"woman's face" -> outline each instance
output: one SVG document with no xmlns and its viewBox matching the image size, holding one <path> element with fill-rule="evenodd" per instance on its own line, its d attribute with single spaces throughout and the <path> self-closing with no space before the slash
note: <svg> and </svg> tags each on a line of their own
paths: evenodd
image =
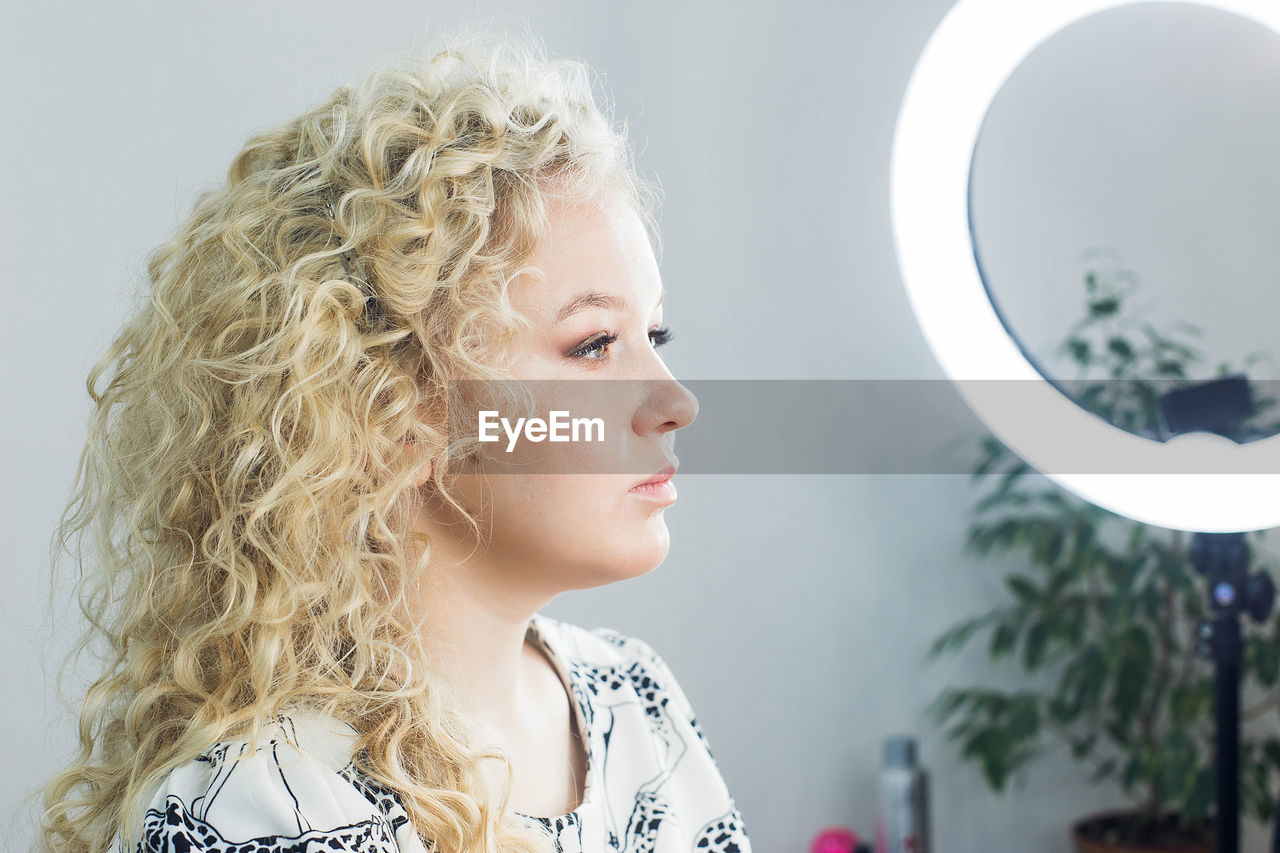
<svg viewBox="0 0 1280 853">
<path fill-rule="evenodd" d="M 513 307 L 531 320 L 532 328 L 520 332 L 512 347 L 512 375 L 515 380 L 539 380 L 529 386 L 541 418 L 554 409 L 603 419 L 603 441 L 533 442 L 521 435 L 510 453 L 508 432 L 497 426 L 499 441 L 486 445 L 477 473 L 460 475 L 453 494 L 480 523 L 487 540 L 474 554 L 464 526 L 429 525 L 434 551 L 470 560 L 469 565 L 509 591 L 520 587 L 545 600 L 561 591 L 598 586 L 648 572 L 664 560 L 670 541 L 663 513 L 675 497 L 632 488 L 677 461 L 674 432 L 694 421 L 698 408 L 696 397 L 673 379 L 659 353 L 663 330 L 662 281 L 641 218 L 626 201 L 611 200 L 593 204 L 552 204 L 549 235 L 531 260 L 544 274 L 541 282 L 525 276 L 513 282 L 510 296 Z M 525 412 L 497 412 L 513 426 Z M 506 473 L 525 465 L 546 473 Z M 575 386 L 571 380 L 593 380 Z"/>
</svg>

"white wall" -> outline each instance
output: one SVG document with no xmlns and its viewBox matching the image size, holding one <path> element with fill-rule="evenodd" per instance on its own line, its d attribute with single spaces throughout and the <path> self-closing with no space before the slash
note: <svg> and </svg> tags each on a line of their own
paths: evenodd
<svg viewBox="0 0 1280 853">
<path fill-rule="evenodd" d="M 76 624 L 74 608 L 60 598 L 52 640 L 43 599 L 47 542 L 70 486 L 88 409 L 83 377 L 110 337 L 147 252 L 188 211 L 196 190 L 220 178 L 248 132 L 284 119 L 421 35 L 491 12 L 530 26 L 558 54 L 581 57 L 603 72 L 619 113 L 631 122 L 644 168 L 665 186 L 663 279 L 670 291 L 665 310 L 680 339 L 664 352 L 677 378 L 942 378 L 913 320 L 895 265 L 888 219 L 888 158 L 897 105 L 914 61 L 951 0 L 757 3 L 489 2 L 482 6 L 397 0 L 252 3 L 236 0 L 202 7 L 168 3 L 36 5 L 11 10 L 0 55 L 6 82 L 3 227 L 5 311 L 4 528 L 10 564 L 0 577 L 0 647 L 6 651 L 2 803 L 11 812 L 34 779 L 53 773 L 74 742 L 71 711 L 56 700 L 49 679 Z M 1018 791 L 996 798 L 923 720 L 922 708 L 944 685 L 1013 682 L 1012 674 L 989 671 L 980 653 L 925 667 L 922 653 L 940 630 L 994 602 L 1003 568 L 961 554 L 971 489 L 960 476 L 682 476 L 680 503 L 666 512 L 673 544 L 667 562 L 642 579 L 558 598 L 546 612 L 589 627 L 608 625 L 646 638 L 670 662 L 696 709 L 758 852 L 805 850 L 815 831 L 835 823 L 870 833 L 882 736 L 915 730 L 933 777 L 935 848 L 942 853 L 1066 852 L 1068 823 L 1085 812 L 1122 803 L 1114 788 L 1086 786 L 1083 772 L 1058 754 L 1036 765 Z M 17 850 L 31 841 L 20 812 L 6 835 Z M 785 412 L 761 411 L 786 433 Z"/>
</svg>

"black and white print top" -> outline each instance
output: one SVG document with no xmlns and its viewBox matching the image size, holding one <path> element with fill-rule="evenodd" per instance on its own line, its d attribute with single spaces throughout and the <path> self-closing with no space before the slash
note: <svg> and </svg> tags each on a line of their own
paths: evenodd
<svg viewBox="0 0 1280 853">
<path fill-rule="evenodd" d="M 587 629 L 535 613 L 526 636 L 548 655 L 569 690 L 578 731 L 586 734 L 588 762 L 583 802 L 573 812 L 553 817 L 519 815 L 526 823 L 546 829 L 561 853 L 751 853 L 742 818 L 726 787 L 695 714 L 668 666 L 645 641 L 605 628 Z M 251 753 L 246 739 L 221 742 L 171 772 L 153 795 L 144 817 L 142 838 L 133 853 L 333 853 L 426 853 L 397 795 L 363 776 L 351 761 L 355 731 L 346 723 L 307 710 L 279 716 Z M 124 853 L 118 836 L 107 853 Z"/>
</svg>

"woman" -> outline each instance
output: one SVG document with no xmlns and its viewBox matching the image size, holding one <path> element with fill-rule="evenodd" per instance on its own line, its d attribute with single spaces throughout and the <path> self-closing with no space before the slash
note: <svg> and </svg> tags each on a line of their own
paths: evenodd
<svg viewBox="0 0 1280 853">
<path fill-rule="evenodd" d="M 655 192 L 635 174 L 625 137 L 596 108 L 585 66 L 502 45 L 488 54 L 461 40 L 429 58 L 382 69 L 283 126 L 254 136 L 232 163 L 227 184 L 200 196 L 191 217 L 149 260 L 150 294 L 87 379 L 96 408 L 77 480 L 80 509 L 59 532 L 93 528 L 103 570 L 82 600 L 113 661 L 85 699 L 78 760 L 46 785 L 40 849 L 94 853 L 137 850 L 750 851 L 742 823 L 687 699 L 664 661 L 643 641 L 605 628 L 583 629 L 536 612 L 559 593 L 641 575 L 663 561 L 669 543 L 662 510 L 673 502 L 674 432 L 696 418 L 697 400 L 673 379 L 655 349 L 671 337 L 662 324 L 662 287 L 649 238 Z M 480 410 L 515 417 L 563 409 L 569 400 L 602 416 L 603 442 L 485 444 L 474 416 Z"/>
</svg>

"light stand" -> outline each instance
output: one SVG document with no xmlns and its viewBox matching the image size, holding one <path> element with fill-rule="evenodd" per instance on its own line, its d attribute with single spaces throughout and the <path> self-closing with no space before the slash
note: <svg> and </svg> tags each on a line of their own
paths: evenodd
<svg viewBox="0 0 1280 853">
<path fill-rule="evenodd" d="M 1239 849 L 1239 760 L 1240 676 L 1243 659 L 1243 647 L 1240 617 L 1242 611 L 1250 614 L 1256 622 L 1262 622 L 1269 616 L 1275 601 L 1275 590 L 1270 575 L 1264 572 L 1248 575 L 1249 549 L 1242 533 L 1214 533 L 1196 532 L 1192 540 L 1189 556 L 1195 569 L 1208 578 L 1211 616 L 1200 623 L 1200 655 L 1212 659 L 1215 665 L 1215 708 L 1216 742 L 1215 780 L 1217 805 L 1216 830 L 1216 850 L 1220 853 L 1236 853 Z"/>
<path fill-rule="evenodd" d="M 1240 679 L 1244 655 L 1240 617 L 1243 611 L 1261 624 L 1270 616 L 1276 599 L 1273 580 L 1266 571 L 1249 575 L 1250 551 L 1243 532 L 1195 532 L 1188 555 L 1195 570 L 1208 579 L 1209 616 L 1198 625 L 1199 655 L 1212 660 L 1215 666 L 1215 720 L 1216 732 L 1215 779 L 1217 810 L 1216 821 L 1216 853 L 1239 853 L 1239 775 Z M 1160 429 L 1166 439 L 1184 432 L 1211 431 L 1242 443 L 1250 437 L 1242 434 L 1239 425 L 1255 413 L 1247 379 L 1241 374 L 1175 390 L 1160 397 Z"/>
<path fill-rule="evenodd" d="M 1090 503 L 1139 522 L 1193 533 L 1194 566 L 1208 577 L 1211 614 L 1202 638 L 1217 667 L 1219 853 L 1238 853 L 1239 689 L 1243 652 L 1239 612 L 1265 618 L 1275 601 L 1269 578 L 1249 577 L 1242 532 L 1280 528 L 1280 435 L 1242 443 L 1193 425 L 1164 441 L 1135 435 L 1089 413 L 1035 369 L 997 314 L 976 262 L 968 206 L 973 152 L 988 108 L 1010 75 L 1033 49 L 1060 30 L 1097 12 L 1146 0 L 957 0 L 929 39 L 908 81 L 895 129 L 890 170 L 891 217 L 900 272 L 920 328 L 944 372 L 997 439 L 1041 474 Z M 1240 16 L 1280 33 L 1280 4 L 1272 0 L 1190 0 Z M 1085 449 L 1098 466 L 1085 470 L 1057 454 L 1065 444 Z M 1010 407 L 1007 380 L 1019 381 L 1020 404 Z M 1280 826 L 1275 851 L 1280 853 Z"/>
</svg>

